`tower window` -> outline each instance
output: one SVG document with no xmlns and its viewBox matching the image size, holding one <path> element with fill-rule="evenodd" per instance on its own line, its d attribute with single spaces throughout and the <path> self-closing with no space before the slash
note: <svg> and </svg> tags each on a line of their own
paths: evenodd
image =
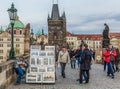
<svg viewBox="0 0 120 89">
<path fill-rule="evenodd" d="M 3 47 L 3 44 L 0 44 L 0 47 Z"/>
<path fill-rule="evenodd" d="M 19 37 L 18 39 L 17 37 L 16 41 L 20 41 Z"/>
<path fill-rule="evenodd" d="M 3 50 L 0 50 L 0 53 L 3 53 Z"/>
<path fill-rule="evenodd" d="M 7 47 L 11 47 L 11 44 L 7 44 Z"/>
<path fill-rule="evenodd" d="M 0 59 L 3 59 L 3 56 L 0 56 Z"/>
<path fill-rule="evenodd" d="M 8 37 L 7 41 L 11 41 L 10 37 L 9 39 Z"/>
<path fill-rule="evenodd" d="M 22 34 L 22 31 L 20 29 L 20 34 Z"/>
<path fill-rule="evenodd" d="M 0 38 L 0 41 L 3 41 L 3 38 Z"/>
<path fill-rule="evenodd" d="M 20 45 L 18 44 L 16 44 L 16 47 L 20 47 Z"/>
<path fill-rule="evenodd" d="M 14 34 L 16 34 L 16 30 L 14 30 Z"/>
</svg>

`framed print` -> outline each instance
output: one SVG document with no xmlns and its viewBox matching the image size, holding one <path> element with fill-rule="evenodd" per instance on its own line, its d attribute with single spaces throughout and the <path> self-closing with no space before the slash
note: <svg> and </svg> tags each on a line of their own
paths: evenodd
<svg viewBox="0 0 120 89">
<path fill-rule="evenodd" d="M 31 51 L 30 56 L 38 56 L 39 55 L 39 51 Z"/>
<path fill-rule="evenodd" d="M 39 72 L 46 72 L 46 67 L 40 67 L 38 68 Z"/>
<path fill-rule="evenodd" d="M 43 76 L 43 81 L 54 81 L 55 79 L 55 75 L 53 74 L 48 73 L 44 73 Z"/>
<path fill-rule="evenodd" d="M 32 83 L 36 82 L 36 76 L 37 78 L 36 74 L 28 73 L 30 74 L 27 74 L 26 78 L 26 82 L 29 82 L 27 83 L 32 82 Z"/>
<path fill-rule="evenodd" d="M 46 56 L 46 52 L 44 51 L 40 51 L 39 54 L 39 56 Z"/>
<path fill-rule="evenodd" d="M 39 45 L 31 45 L 31 50 L 41 50 L 41 46 Z"/>
<path fill-rule="evenodd" d="M 33 73 L 29 74 L 26 76 L 29 78 L 36 78 L 36 74 L 31 74 Z"/>
<path fill-rule="evenodd" d="M 29 82 L 36 82 L 36 79 L 30 79 L 32 78 L 26 80 Z"/>
<path fill-rule="evenodd" d="M 48 51 L 47 54 L 47 56 L 51 56 L 54 57 L 55 56 L 55 52 L 53 51 Z"/>
<path fill-rule="evenodd" d="M 31 66 L 32 65 L 36 65 L 36 61 L 35 58 L 31 58 L 30 61 Z"/>
<path fill-rule="evenodd" d="M 53 66 L 49 67 L 47 67 L 47 72 L 54 72 L 55 71 L 55 67 Z"/>
<path fill-rule="evenodd" d="M 31 67 L 31 72 L 38 72 L 38 68 L 36 67 Z"/>
<path fill-rule="evenodd" d="M 55 46 L 45 46 L 45 50 L 48 51 L 55 51 Z"/>
<path fill-rule="evenodd" d="M 49 58 L 49 65 L 55 65 L 55 59 L 56 58 L 53 57 Z"/>
<path fill-rule="evenodd" d="M 42 74 L 38 74 L 37 77 L 37 81 L 42 81 Z"/>
<path fill-rule="evenodd" d="M 44 60 L 44 65 L 48 65 L 49 64 L 48 59 L 47 57 L 45 58 L 44 58 L 43 62 Z"/>
<path fill-rule="evenodd" d="M 37 58 L 37 65 L 42 65 L 43 58 Z"/>
</svg>

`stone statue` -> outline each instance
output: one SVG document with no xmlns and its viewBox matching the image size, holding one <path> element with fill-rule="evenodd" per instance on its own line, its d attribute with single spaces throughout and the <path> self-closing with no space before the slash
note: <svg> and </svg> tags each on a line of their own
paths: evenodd
<svg viewBox="0 0 120 89">
<path fill-rule="evenodd" d="M 104 48 L 108 47 L 109 43 L 110 44 L 109 31 L 109 27 L 106 23 L 104 24 L 105 28 L 103 31 L 103 40 L 102 47 Z"/>
<path fill-rule="evenodd" d="M 81 40 L 80 48 L 81 46 L 81 49 L 84 44 L 85 44 L 84 40 Z"/>
</svg>

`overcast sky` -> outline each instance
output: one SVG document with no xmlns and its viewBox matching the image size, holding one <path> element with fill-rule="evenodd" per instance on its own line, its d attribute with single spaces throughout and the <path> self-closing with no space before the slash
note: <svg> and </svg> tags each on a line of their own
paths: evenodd
<svg viewBox="0 0 120 89">
<path fill-rule="evenodd" d="M 111 33 L 112 32 L 119 32 L 120 30 L 120 0 L 58 0 L 59 6 L 59 10 L 61 14 L 65 9 L 67 20 L 67 30 L 74 33 L 102 33 L 104 26 L 103 24 L 106 23 L 109 25 Z M 24 24 L 31 23 L 31 29 L 32 27 L 35 33 L 43 28 L 47 33 L 47 19 L 48 13 L 51 14 L 53 0 L 0 0 L 0 26 L 6 27 L 9 23 L 9 19 L 7 11 L 7 9 L 11 7 L 11 3 L 14 2 L 15 6 L 18 10 L 18 15 L 20 19 Z"/>
</svg>

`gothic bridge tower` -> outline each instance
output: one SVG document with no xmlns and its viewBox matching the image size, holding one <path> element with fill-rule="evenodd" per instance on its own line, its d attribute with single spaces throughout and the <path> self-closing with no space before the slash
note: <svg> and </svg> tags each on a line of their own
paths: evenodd
<svg viewBox="0 0 120 89">
<path fill-rule="evenodd" d="M 48 17 L 48 41 L 49 45 L 60 45 L 61 46 L 66 45 L 66 16 L 64 11 L 61 16 L 59 13 L 58 1 L 57 3 L 54 2 L 53 4 L 51 16 L 49 14 Z"/>
</svg>

